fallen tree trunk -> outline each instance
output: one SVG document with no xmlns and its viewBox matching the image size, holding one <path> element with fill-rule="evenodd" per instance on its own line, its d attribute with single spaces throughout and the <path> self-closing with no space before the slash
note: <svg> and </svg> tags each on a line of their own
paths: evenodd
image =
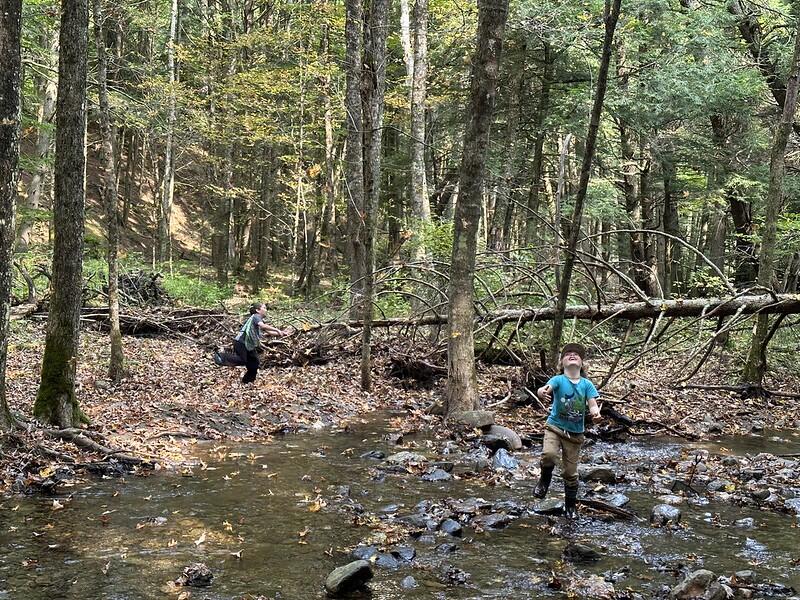
<svg viewBox="0 0 800 600">
<path fill-rule="evenodd" d="M 769 314 L 800 314 L 800 295 L 790 294 L 766 294 L 721 298 L 704 298 L 671 300 L 655 299 L 644 302 L 620 303 L 593 306 L 585 305 L 566 306 L 565 317 L 594 321 L 609 319 L 637 320 L 658 317 L 719 317 L 740 314 L 764 313 Z M 483 323 L 522 323 L 553 320 L 556 314 L 555 307 L 535 308 L 493 311 L 478 316 L 476 320 Z M 443 325 L 447 323 L 447 315 L 437 314 L 414 319 L 392 318 L 372 321 L 372 327 Z M 304 332 L 324 328 L 356 328 L 362 326 L 360 321 L 322 323 L 306 327 Z"/>
</svg>

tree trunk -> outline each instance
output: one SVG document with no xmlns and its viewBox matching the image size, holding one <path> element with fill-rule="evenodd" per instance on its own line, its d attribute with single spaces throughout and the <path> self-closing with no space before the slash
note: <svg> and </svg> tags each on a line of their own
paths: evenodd
<svg viewBox="0 0 800 600">
<path fill-rule="evenodd" d="M 577 245 L 581 227 L 583 208 L 591 172 L 595 147 L 607 84 L 613 39 L 619 15 L 621 0 L 606 0 L 604 13 L 605 33 L 594 101 L 586 141 L 580 175 L 579 185 L 576 195 L 572 218 L 568 228 L 568 244 L 559 289 L 556 311 L 556 319 L 554 320 L 549 352 L 550 365 L 556 365 L 561 341 L 564 318 L 563 313 L 567 304 Z"/>
<path fill-rule="evenodd" d="M 364 391 L 370 391 L 372 387 L 371 368 L 371 321 L 373 317 L 374 278 L 375 262 L 375 240 L 381 181 L 381 157 L 386 71 L 386 49 L 388 29 L 387 25 L 390 0 L 372 0 L 368 19 L 365 23 L 364 48 L 363 96 L 364 132 L 364 185 L 365 221 L 364 225 L 365 275 L 362 337 L 361 386 Z"/>
<path fill-rule="evenodd" d="M 34 415 L 43 421 L 63 427 L 73 427 L 86 420 L 79 408 L 75 388 L 75 379 L 79 341 L 79 320 L 82 286 L 82 258 L 84 222 L 86 158 L 85 150 L 88 17 L 88 0 L 63 0 L 61 7 L 60 47 L 55 164 L 54 239 L 52 273 L 52 292 L 39 390 L 34 406 Z"/>
<path fill-rule="evenodd" d="M 459 181 L 459 194 L 455 210 L 454 233 L 451 264 L 451 275 L 448 293 L 448 376 L 445 402 L 447 415 L 477 408 L 479 400 L 474 359 L 473 321 L 474 315 L 473 290 L 478 235 L 490 128 L 493 116 L 504 31 L 508 13 L 508 0 L 479 0 L 477 45 L 472 64 L 471 89 L 469 115 L 465 130 Z"/>
<path fill-rule="evenodd" d="M 785 172 L 785 160 L 786 150 L 792 129 L 800 84 L 800 19 L 798 19 L 795 34 L 795 44 L 787 82 L 785 100 L 779 121 L 775 130 L 770 163 L 769 183 L 767 194 L 757 282 L 760 287 L 771 289 L 773 280 L 777 222 L 782 209 L 784 197 L 783 184 Z M 743 381 L 760 385 L 767 370 L 766 349 L 768 326 L 768 315 L 759 313 L 746 364 L 743 369 L 742 377 Z"/>
<path fill-rule="evenodd" d="M 55 77 L 48 73 L 38 77 L 39 81 L 37 89 L 40 100 L 40 107 L 38 113 L 38 125 L 35 155 L 38 163 L 28 188 L 27 204 L 29 208 L 35 210 L 40 208 L 47 183 L 51 178 L 52 171 L 49 160 L 52 140 L 51 129 L 55 111 L 57 84 Z M 36 218 L 32 215 L 20 223 L 20 230 L 18 234 L 19 244 L 19 251 L 25 251 L 30 241 L 30 233 Z M 46 61 L 48 65 L 55 65 L 58 49 L 56 32 L 48 32 L 47 36 L 42 34 L 42 46 L 50 50 Z"/>
<path fill-rule="evenodd" d="M 676 166 L 669 156 L 662 161 L 662 175 L 664 190 L 664 232 L 677 237 L 682 237 L 679 225 L 677 198 L 674 187 L 675 182 Z M 681 251 L 682 245 L 674 243 L 672 239 L 665 237 L 664 250 L 664 297 L 670 297 L 674 287 L 679 284 Z"/>
<path fill-rule="evenodd" d="M 424 226 L 430 222 L 431 212 L 427 188 L 425 165 L 425 106 L 427 95 L 427 73 L 428 69 L 427 46 L 428 12 L 428 0 L 416 0 L 413 13 L 413 70 L 411 98 L 411 196 L 415 220 L 419 223 L 414 227 Z M 424 244 L 419 244 L 416 259 L 423 259 L 427 254 Z"/>
<path fill-rule="evenodd" d="M 109 106 L 107 79 L 107 53 L 105 43 L 104 22 L 105 18 L 101 0 L 93 0 L 95 42 L 98 58 L 98 70 L 97 74 L 101 132 L 101 159 L 104 171 L 101 192 L 106 212 L 107 232 L 108 295 L 110 330 L 110 346 L 109 377 L 116 384 L 122 379 L 124 372 L 124 356 L 119 316 L 118 263 L 119 233 L 119 224 L 117 202 L 117 169 L 113 144 L 117 128 L 112 123 Z"/>
<path fill-rule="evenodd" d="M 158 231 L 157 262 L 171 261 L 171 222 L 175 177 L 173 140 L 176 121 L 176 88 L 177 76 L 175 50 L 177 39 L 178 0 L 171 0 L 169 38 L 167 42 L 167 63 L 169 91 L 167 114 L 166 136 L 164 154 L 164 173 L 162 187 Z"/>
<path fill-rule="evenodd" d="M 10 298 L 12 282 L 12 256 L 15 239 L 15 203 L 17 195 L 18 165 L 20 152 L 19 137 L 20 124 L 21 46 L 21 0 L 4 0 L 0 14 L 0 430 L 8 430 L 14 423 L 7 404 L 5 380 L 9 332 Z"/>
<path fill-rule="evenodd" d="M 531 172 L 532 174 L 527 203 L 527 212 L 525 230 L 525 245 L 530 246 L 535 243 L 538 224 L 538 214 L 540 202 L 540 196 L 544 180 L 543 157 L 544 144 L 547 132 L 544 127 L 544 123 L 549 107 L 550 88 L 553 76 L 554 61 L 551 55 L 551 48 L 549 42 L 545 41 L 543 45 L 543 70 L 541 78 L 539 101 L 534 118 L 534 126 L 536 134 Z"/>
<path fill-rule="evenodd" d="M 347 137 L 345 163 L 345 176 L 346 182 L 345 199 L 347 206 L 347 249 L 350 265 L 350 318 L 359 318 L 363 312 L 363 299 L 365 268 L 365 250 L 362 243 L 364 222 L 363 138 L 363 121 L 361 95 L 362 63 L 362 43 L 363 9 L 361 0 L 346 0 L 346 20 L 345 27 L 346 49 L 346 92 L 345 103 L 347 126 Z"/>
</svg>

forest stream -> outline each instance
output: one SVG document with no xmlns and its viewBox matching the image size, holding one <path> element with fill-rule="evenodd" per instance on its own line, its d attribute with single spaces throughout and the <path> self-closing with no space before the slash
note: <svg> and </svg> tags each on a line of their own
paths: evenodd
<svg viewBox="0 0 800 600">
<path fill-rule="evenodd" d="M 31 600 L 175 598 L 210 599 L 253 598 L 323 598 L 325 578 L 333 569 L 354 560 L 352 550 L 374 561 L 374 577 L 368 584 L 373 598 L 519 598 L 564 597 L 578 585 L 612 584 L 615 598 L 661 598 L 689 572 L 703 567 L 725 577 L 750 570 L 756 598 L 790 598 L 800 586 L 797 516 L 708 500 L 701 495 L 677 505 L 683 514 L 678 526 L 652 527 L 649 511 L 661 501 L 628 478 L 616 484 L 584 483 L 581 495 L 594 491 L 627 496 L 626 508 L 642 519 L 624 520 L 584 508 L 577 523 L 533 512 L 555 506 L 563 494 L 558 476 L 547 500 L 534 503 L 531 493 L 536 477 L 513 476 L 492 482 L 478 476 L 429 481 L 382 458 L 407 449 L 430 456 L 447 471 L 446 459 L 430 450 L 440 443 L 421 434 L 407 436 L 400 448 L 390 441 L 389 413 L 379 413 L 346 429 L 326 429 L 279 437 L 268 444 L 196 444 L 196 464 L 180 473 L 159 471 L 115 478 L 89 477 L 53 497 L 6 496 L 0 506 L 0 597 Z M 621 444 L 596 443 L 585 450 L 584 461 L 645 473 L 687 450 L 688 442 L 671 439 L 643 439 Z M 760 437 L 729 438 L 691 445 L 693 450 L 732 456 L 769 452 L 800 453 L 800 438 L 789 432 L 766 432 Z M 428 520 L 443 504 L 464 527 L 460 537 L 437 531 L 438 516 L 431 531 L 398 534 L 397 523 L 416 514 Z M 207 564 L 214 576 L 210 586 L 186 588 L 171 584 L 190 562 Z M 564 549 L 577 541 L 601 553 L 598 561 L 564 560 Z M 524 465 L 538 465 L 538 446 L 513 454 Z"/>
</svg>

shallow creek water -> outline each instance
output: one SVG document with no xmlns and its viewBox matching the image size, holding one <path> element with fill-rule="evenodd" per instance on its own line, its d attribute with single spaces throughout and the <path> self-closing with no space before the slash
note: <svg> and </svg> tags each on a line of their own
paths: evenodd
<svg viewBox="0 0 800 600">
<path fill-rule="evenodd" d="M 123 479 L 89 479 L 56 498 L 65 508 L 54 510 L 53 498 L 8 496 L 0 504 L 0 597 L 30 600 L 177 598 L 178 592 L 167 587 L 191 561 L 208 564 L 215 576 L 212 587 L 191 589 L 192 599 L 227 599 L 261 595 L 271 598 L 300 599 L 324 597 L 323 583 L 330 570 L 351 560 L 348 550 L 370 535 L 370 529 L 351 524 L 351 516 L 337 511 L 334 501 L 317 511 L 314 501 L 319 495 L 330 502 L 334 486 L 351 485 L 351 495 L 371 513 L 393 504 L 410 513 L 421 499 L 482 497 L 487 500 L 530 501 L 534 480 L 524 479 L 488 488 L 481 480 L 422 482 L 418 476 L 389 474 L 382 480 L 371 477 L 377 463 L 358 457 L 373 448 L 393 452 L 385 440 L 387 415 L 378 415 L 346 432 L 326 430 L 279 438 L 267 445 L 226 445 L 225 450 L 198 443 L 195 454 L 208 468 L 194 467 L 190 476 L 159 472 L 146 477 L 127 476 Z M 729 575 L 740 569 L 753 569 L 760 580 L 800 587 L 798 532 L 795 517 L 724 505 L 681 505 L 686 528 L 675 531 L 650 528 L 646 517 L 657 500 L 642 490 L 621 488 L 632 500 L 628 507 L 644 518 L 639 524 L 585 517 L 569 528 L 557 517 L 545 528 L 541 519 L 518 518 L 505 530 L 476 533 L 467 527 L 461 540 L 440 535 L 433 545 L 411 540 L 418 558 L 397 570 L 376 569 L 370 586 L 373 598 L 520 598 L 563 597 L 563 592 L 547 588 L 553 562 L 558 561 L 568 540 L 582 541 L 602 550 L 605 555 L 597 564 L 575 566 L 579 576 L 611 574 L 627 567 L 630 573 L 616 587 L 638 590 L 646 597 L 656 597 L 678 581 L 674 572 L 681 564 Z M 618 445 L 597 444 L 587 452 L 609 462 L 638 460 L 645 464 L 654 457 L 680 452 L 679 442 L 648 440 Z M 436 543 L 454 542 L 459 548 L 443 560 L 471 574 L 468 585 L 447 588 L 427 566 L 443 559 Z M 704 446 L 712 452 L 759 452 L 764 446 L 747 437 Z M 800 439 L 793 437 L 778 446 L 781 452 L 800 452 Z M 746 517 L 754 517 L 755 528 L 718 527 Z M 414 589 L 401 589 L 400 581 L 411 574 L 420 585 Z M 535 465 L 537 448 L 516 455 Z M 550 494 L 560 496 L 559 485 Z"/>
</svg>

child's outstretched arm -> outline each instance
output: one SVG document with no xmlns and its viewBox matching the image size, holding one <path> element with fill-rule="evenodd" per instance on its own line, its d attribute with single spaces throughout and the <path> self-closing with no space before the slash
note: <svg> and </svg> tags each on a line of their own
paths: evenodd
<svg viewBox="0 0 800 600">
<path fill-rule="evenodd" d="M 601 411 L 601 405 L 597 402 L 597 398 L 591 398 L 588 402 L 589 412 L 592 418 L 593 422 L 597 423 L 602 420 Z"/>
</svg>

